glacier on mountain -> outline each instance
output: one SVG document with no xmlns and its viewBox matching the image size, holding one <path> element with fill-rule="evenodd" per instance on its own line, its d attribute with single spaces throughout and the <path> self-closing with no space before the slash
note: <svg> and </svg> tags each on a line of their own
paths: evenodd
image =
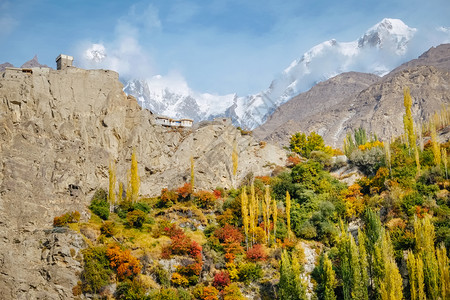
<svg viewBox="0 0 450 300">
<path fill-rule="evenodd" d="M 256 94 L 245 96 L 239 96 L 235 94 L 223 95 L 216 95 L 196 92 L 190 89 L 182 77 L 167 81 L 164 76 L 157 76 L 147 79 L 136 79 L 130 80 L 125 84 L 124 91 L 136 97 L 141 105 L 155 113 L 177 118 L 186 117 L 198 121 L 221 116 L 230 117 L 235 125 L 248 129 L 253 129 L 265 122 L 278 106 L 284 103 L 296 95 L 309 89 L 316 84 L 344 72 L 353 71 L 372 73 L 382 76 L 404 61 L 408 50 L 408 44 L 413 38 L 417 30 L 409 27 L 400 20 L 386 18 L 368 30 L 357 41 L 347 42 L 339 42 L 333 39 L 322 43 L 313 47 L 300 58 L 292 62 L 270 85 L 267 89 Z"/>
</svg>

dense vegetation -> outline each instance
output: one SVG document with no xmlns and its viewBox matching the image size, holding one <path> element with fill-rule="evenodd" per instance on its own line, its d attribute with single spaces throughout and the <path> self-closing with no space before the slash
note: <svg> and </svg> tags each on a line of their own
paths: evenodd
<svg viewBox="0 0 450 300">
<path fill-rule="evenodd" d="M 416 134 L 410 115 L 409 91 L 405 91 L 405 136 L 383 142 L 361 128 L 348 134 L 343 149 L 349 161 L 344 160 L 339 150 L 325 146 L 320 135 L 299 133 L 292 136 L 290 146 L 292 152 L 284 169 L 277 169 L 271 177 L 256 177 L 236 189 L 207 191 L 196 190 L 194 186 L 194 160 L 191 158 L 191 180 L 176 190 L 163 189 L 157 198 L 139 197 L 139 182 L 137 161 L 134 151 L 125 191 L 121 183 L 116 196 L 114 162 L 110 164 L 110 191 L 97 191 L 90 206 L 93 215 L 88 223 L 74 223 L 80 215 L 69 214 L 55 219 L 55 226 L 70 226 L 83 232 L 94 232 L 89 239 L 90 247 L 84 251 L 84 268 L 79 285 L 74 288 L 74 294 L 94 293 L 101 297 L 113 296 L 117 299 L 244 299 L 244 295 L 266 299 L 307 299 L 307 293 L 316 299 L 450 299 L 449 251 L 450 245 L 450 204 L 447 162 L 450 143 L 438 144 L 435 130 L 448 125 L 447 118 L 433 118 L 420 135 Z M 347 170 L 358 168 L 360 176 L 348 185 L 337 179 L 337 169 Z M 238 169 L 237 150 L 233 152 L 233 177 Z M 310 276 L 306 271 L 307 264 L 314 264 Z M 118 284 L 114 293 L 110 287 L 114 281 Z"/>
</svg>

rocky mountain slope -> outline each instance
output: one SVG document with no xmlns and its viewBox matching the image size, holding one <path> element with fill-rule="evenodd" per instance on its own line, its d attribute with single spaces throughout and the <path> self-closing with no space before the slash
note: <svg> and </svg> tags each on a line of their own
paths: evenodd
<svg viewBox="0 0 450 300">
<path fill-rule="evenodd" d="M 196 188 L 200 189 L 221 186 L 229 188 L 232 184 L 232 144 L 237 143 L 239 162 L 236 182 L 240 181 L 249 173 L 268 174 L 276 164 L 284 164 L 286 153 L 275 146 L 260 144 L 250 136 L 243 136 L 226 120 L 202 123 L 190 129 L 165 128 L 155 124 L 154 116 L 147 110 L 143 110 L 132 96 L 126 97 L 116 72 L 101 70 L 85 70 L 74 68 L 56 71 L 46 68 L 32 68 L 32 74 L 10 69 L 0 74 L 0 299 L 70 299 L 80 269 L 80 250 L 83 246 L 83 240 L 72 232 L 46 230 L 51 227 L 53 218 L 69 210 L 79 210 L 83 218 L 87 218 L 87 205 L 94 191 L 100 187 L 107 188 L 109 162 L 115 159 L 117 166 L 117 179 L 126 182 L 131 154 L 135 148 L 138 159 L 142 194 L 156 195 L 165 187 L 174 188 L 189 180 L 190 172 L 190 157 L 194 156 Z"/>
<path fill-rule="evenodd" d="M 267 122 L 255 130 L 255 136 L 270 141 L 286 144 L 290 135 L 299 131 L 306 132 L 315 131 L 322 135 L 327 143 L 336 147 L 341 147 L 347 131 L 361 126 L 383 138 L 401 134 L 403 127 L 403 87 L 410 87 L 413 101 L 413 114 L 416 123 L 423 122 L 426 117 L 439 110 L 450 102 L 449 91 L 450 87 L 448 62 L 450 58 L 450 45 L 446 44 L 431 49 L 417 59 L 407 63 L 401 66 L 382 78 L 378 78 L 372 75 L 359 73 L 341 74 L 316 86 L 309 91 L 299 95 L 280 107 L 270 118 Z"/>
<path fill-rule="evenodd" d="M 299 59 L 295 60 L 274 79 L 268 88 L 256 94 L 245 96 L 233 94 L 219 96 L 195 92 L 188 87 L 186 83 L 182 84 L 182 88 L 173 86 L 170 81 L 165 82 L 164 78 L 160 75 L 145 79 L 132 79 L 125 84 L 125 92 L 136 97 L 142 106 L 151 110 L 156 113 L 174 117 L 187 117 L 196 120 L 211 119 L 218 116 L 231 117 L 235 125 L 245 128 L 252 129 L 264 123 L 267 119 L 279 106 L 300 93 L 306 91 L 316 84 L 344 72 L 355 71 L 384 75 L 406 59 L 408 51 L 408 45 L 414 36 L 416 29 L 409 27 L 400 20 L 386 18 L 366 31 L 362 36 L 352 42 L 340 42 L 333 39 L 315 46 L 305 53 Z M 100 55 L 89 55 L 96 58 Z"/>
<path fill-rule="evenodd" d="M 22 68 L 38 68 L 36 67 L 43 68 L 51 68 L 47 66 L 47 65 L 39 63 L 37 55 L 35 55 L 32 59 L 24 63 L 21 67 Z M 10 63 L 6 62 L 7 63 L 0 64 L 0 72 L 3 72 L 7 67 L 12 68 L 15 66 Z"/>
</svg>

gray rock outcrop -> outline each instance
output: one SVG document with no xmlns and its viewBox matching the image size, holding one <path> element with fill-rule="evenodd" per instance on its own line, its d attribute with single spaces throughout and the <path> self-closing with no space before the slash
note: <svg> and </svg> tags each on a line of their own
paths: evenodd
<svg viewBox="0 0 450 300">
<path fill-rule="evenodd" d="M 232 186 L 232 155 L 233 143 L 237 143 L 239 154 L 239 165 L 235 182 L 241 181 L 247 174 L 263 175 L 270 173 L 277 164 L 284 164 L 286 156 L 284 151 L 272 145 L 259 144 L 250 136 L 244 136 L 227 122 L 218 121 L 199 124 L 189 129 L 166 128 L 155 124 L 154 116 L 148 111 L 141 109 L 134 98 L 125 96 L 116 72 L 101 70 L 84 70 L 71 67 L 60 71 L 43 68 L 32 68 L 32 73 L 15 70 L 7 70 L 0 74 L 0 289 L 0 299 L 71 299 L 71 290 L 79 276 L 77 260 L 70 260 L 65 250 L 53 250 L 43 245 L 47 239 L 61 239 L 59 235 L 50 238 L 45 230 L 51 228 L 53 218 L 69 211 L 78 210 L 85 220 L 88 216 L 87 206 L 95 190 L 101 187 L 106 189 L 108 185 L 108 165 L 111 160 L 116 161 L 117 179 L 125 183 L 133 149 L 137 152 L 142 195 L 156 196 L 165 187 L 174 188 L 180 186 L 190 178 L 190 156 L 195 158 L 195 181 L 197 189 L 209 189 L 219 186 L 227 188 Z M 80 238 L 74 233 L 66 233 L 76 239 Z M 53 258 L 55 252 L 60 254 L 60 258 Z"/>
</svg>

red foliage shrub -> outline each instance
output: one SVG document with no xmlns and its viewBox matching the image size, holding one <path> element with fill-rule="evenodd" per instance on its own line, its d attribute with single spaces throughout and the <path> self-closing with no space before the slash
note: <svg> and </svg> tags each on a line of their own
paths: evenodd
<svg viewBox="0 0 450 300">
<path fill-rule="evenodd" d="M 262 245 L 258 244 L 254 245 L 253 246 L 253 247 L 248 249 L 246 253 L 247 259 L 254 262 L 259 261 L 263 261 L 267 259 L 267 255 L 265 250 Z"/>
<path fill-rule="evenodd" d="M 164 248 L 162 254 L 163 258 L 169 258 L 171 254 L 178 255 L 183 255 L 188 254 L 198 262 L 202 260 L 202 248 L 196 241 L 192 241 L 189 237 L 187 237 L 182 229 L 173 224 L 172 226 L 164 228 L 164 232 L 171 238 L 171 243 L 168 247 Z"/>
<path fill-rule="evenodd" d="M 224 227 L 218 228 L 214 231 L 214 236 L 218 238 L 221 243 L 239 243 L 239 244 L 244 240 L 244 236 L 243 235 L 237 227 L 227 224 Z"/>
<path fill-rule="evenodd" d="M 196 260 L 198 262 L 202 261 L 202 248 L 196 241 L 192 241 L 192 242 L 190 246 L 190 256 Z"/>
<path fill-rule="evenodd" d="M 196 202 L 200 207 L 205 209 L 209 209 L 213 208 L 216 201 L 217 200 L 213 193 L 212 193 L 208 191 L 200 191 L 196 193 L 195 192 L 195 196 Z"/>
<path fill-rule="evenodd" d="M 177 190 L 178 196 L 180 199 L 181 200 L 188 200 L 193 191 L 190 183 L 185 183 L 183 186 L 178 188 Z"/>
<path fill-rule="evenodd" d="M 121 280 L 128 278 L 131 278 L 140 273 L 141 269 L 141 265 L 138 259 L 132 255 L 131 256 L 130 250 L 126 250 L 122 251 L 117 245 L 110 245 L 106 251 L 106 254 L 110 262 L 110 266 L 117 271 L 118 277 Z"/>
<path fill-rule="evenodd" d="M 285 164 L 289 167 L 293 167 L 300 163 L 301 161 L 299 157 L 295 155 L 292 155 L 287 158 L 287 163 Z"/>
<path fill-rule="evenodd" d="M 223 198 L 223 192 L 221 190 L 215 189 L 213 192 L 214 195 L 216 199 L 220 199 Z"/>
<path fill-rule="evenodd" d="M 220 272 L 215 274 L 214 278 L 213 283 L 212 285 L 219 290 L 221 290 L 230 284 L 231 280 L 230 279 L 229 273 L 226 271 L 222 271 Z"/>
</svg>

